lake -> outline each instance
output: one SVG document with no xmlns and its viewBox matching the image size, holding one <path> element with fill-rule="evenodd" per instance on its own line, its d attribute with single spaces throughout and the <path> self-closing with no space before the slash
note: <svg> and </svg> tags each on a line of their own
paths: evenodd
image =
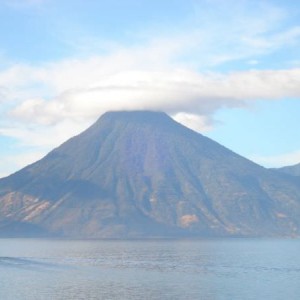
<svg viewBox="0 0 300 300">
<path fill-rule="evenodd" d="M 300 239 L 218 239 L 196 240 L 93 240 L 89 241 L 77 240 L 12 239 L 11 239 L 0 239 L 0 299 L 10 300 L 43 299 L 161 299 L 261 299 L 300 299 Z"/>
</svg>

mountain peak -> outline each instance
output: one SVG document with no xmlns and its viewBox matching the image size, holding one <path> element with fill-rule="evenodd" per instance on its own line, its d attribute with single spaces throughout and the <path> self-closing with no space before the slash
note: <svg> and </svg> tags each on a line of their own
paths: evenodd
<svg viewBox="0 0 300 300">
<path fill-rule="evenodd" d="M 92 134 L 98 135 L 100 131 L 117 131 L 124 132 L 125 128 L 135 131 L 151 130 L 155 130 L 168 133 L 174 132 L 186 134 L 191 134 L 192 130 L 185 127 L 174 120 L 167 114 L 164 112 L 159 111 L 143 110 L 132 110 L 128 111 L 110 111 L 105 113 L 101 116 L 99 118 L 94 125 L 86 130 Z"/>
<path fill-rule="evenodd" d="M 141 110 L 133 110 L 131 111 L 109 111 L 105 113 L 101 116 L 100 117 L 96 123 L 96 124 L 100 124 L 104 122 L 108 122 L 137 123 L 151 123 L 156 124 L 167 123 L 174 122 L 172 118 L 167 115 L 166 113 L 158 111 L 153 111 L 147 110 L 149 111 Z"/>
<path fill-rule="evenodd" d="M 143 110 L 128 110 L 124 111 L 120 110 L 121 111 L 109 111 L 103 114 L 101 118 L 134 118 L 138 119 L 147 118 L 169 118 L 169 117 L 166 113 L 161 111 Z"/>
</svg>

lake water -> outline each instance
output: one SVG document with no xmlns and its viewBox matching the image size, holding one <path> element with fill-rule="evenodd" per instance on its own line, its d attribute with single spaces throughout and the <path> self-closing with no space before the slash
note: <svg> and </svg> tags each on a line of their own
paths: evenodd
<svg viewBox="0 0 300 300">
<path fill-rule="evenodd" d="M 296 300 L 300 299 L 300 240 L 228 239 L 196 240 L 158 240 L 102 241 L 15 239 L 0 239 L 0 299 L 10 300 L 43 299 L 143 299 L 239 299 L 281 299 Z"/>
</svg>

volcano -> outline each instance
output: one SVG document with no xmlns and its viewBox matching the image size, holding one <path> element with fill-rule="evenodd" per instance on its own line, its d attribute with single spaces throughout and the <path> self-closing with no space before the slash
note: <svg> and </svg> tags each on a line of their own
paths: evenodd
<svg viewBox="0 0 300 300">
<path fill-rule="evenodd" d="M 187 128 L 176 122 L 165 113 L 146 111 L 120 111 L 104 113 L 98 121 L 82 133 L 70 139 L 40 160 L 9 176 L 0 180 L 0 236 L 53 236 L 73 238 L 141 238 L 239 236 L 298 236 L 300 232 L 300 179 L 275 171 L 266 169 L 246 159 L 208 138 Z"/>
</svg>

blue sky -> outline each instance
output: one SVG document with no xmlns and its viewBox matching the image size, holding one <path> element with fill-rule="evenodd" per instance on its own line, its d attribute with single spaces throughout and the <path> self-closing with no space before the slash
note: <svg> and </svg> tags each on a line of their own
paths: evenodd
<svg viewBox="0 0 300 300">
<path fill-rule="evenodd" d="M 296 164 L 300 161 L 299 117 L 300 107 L 300 8 L 296 1 L 174 0 L 170 1 L 114 0 L 107 1 L 61 0 L 1 0 L 0 5 L 0 143 L 0 176 L 5 176 L 40 158 L 50 150 L 87 127 L 106 111 L 125 109 L 149 109 L 165 111 L 178 121 L 212 138 L 240 154 L 268 167 Z"/>
</svg>

